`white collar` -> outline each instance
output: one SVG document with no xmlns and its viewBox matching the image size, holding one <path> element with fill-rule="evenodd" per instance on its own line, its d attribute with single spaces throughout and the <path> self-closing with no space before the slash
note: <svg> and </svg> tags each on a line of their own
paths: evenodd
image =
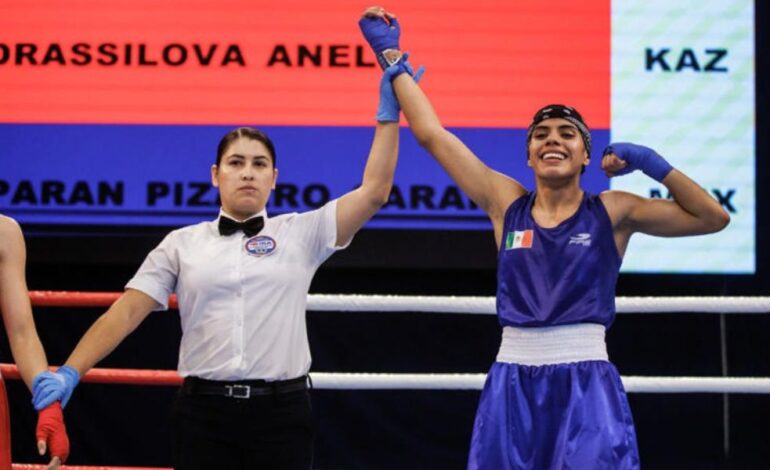
<svg viewBox="0 0 770 470">
<path fill-rule="evenodd" d="M 222 216 L 224 216 L 236 221 L 237 222 L 241 223 L 259 216 L 263 217 L 265 221 L 268 219 L 268 216 L 265 208 L 261 211 L 243 220 L 239 220 L 238 218 L 234 217 L 227 213 L 221 208 L 218 215 L 217 220 Z"/>
</svg>

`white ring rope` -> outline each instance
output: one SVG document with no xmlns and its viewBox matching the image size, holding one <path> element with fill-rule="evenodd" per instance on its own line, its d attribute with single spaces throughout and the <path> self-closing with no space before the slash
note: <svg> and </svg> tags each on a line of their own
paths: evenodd
<svg viewBox="0 0 770 470">
<path fill-rule="evenodd" d="M 372 390 L 482 390 L 486 374 L 405 374 L 383 373 L 329 373 L 315 372 L 311 374 L 314 389 Z M 626 391 L 645 393 L 745 393 L 770 394 L 770 377 L 661 377 L 623 376 L 622 380 Z"/>
<path fill-rule="evenodd" d="M 496 314 L 495 297 L 357 295 L 310 294 L 308 298 L 308 311 L 363 312 L 422 312 L 478 314 Z M 388 389 L 419 390 L 441 389 L 448 390 L 479 390 L 483 388 L 485 374 L 396 374 L 374 373 L 325 373 L 317 372 L 312 374 L 314 387 L 320 389 L 382 390 Z M 770 297 L 616 297 L 617 313 L 770 313 Z M 747 393 L 770 394 L 770 377 L 660 377 L 622 376 L 624 386 L 628 392 L 655 393 Z"/>
<path fill-rule="evenodd" d="M 384 312 L 422 312 L 478 314 L 495 314 L 495 297 L 454 296 L 403 296 L 381 295 L 345 295 L 309 294 L 307 308 L 312 311 L 363 312 L 363 311 Z M 770 297 L 616 297 L 617 313 L 675 313 L 680 312 L 703 313 L 770 313 Z"/>
</svg>

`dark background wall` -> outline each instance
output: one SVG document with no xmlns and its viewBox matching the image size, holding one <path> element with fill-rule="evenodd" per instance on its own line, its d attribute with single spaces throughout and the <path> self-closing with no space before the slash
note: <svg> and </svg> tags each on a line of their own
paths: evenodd
<svg viewBox="0 0 770 470">
<path fill-rule="evenodd" d="M 317 426 L 316 463 L 318 468 L 464 468 L 478 392 L 436 391 L 316 391 L 312 394 Z M 490 366 L 499 344 L 499 328 L 493 316 L 435 314 L 331 313 L 310 312 L 307 319 L 315 372 L 483 372 Z M 312 286 L 312 293 L 357 293 L 451 295 L 495 295 L 494 245 L 490 233 L 363 231 L 348 250 L 335 256 L 319 271 Z M 770 421 L 770 397 L 766 395 L 666 394 L 630 394 L 643 462 L 646 468 L 768 468 L 770 461 L 765 432 Z M 770 315 L 713 315 L 696 314 L 620 315 L 608 337 L 610 354 L 623 375 L 701 375 L 770 376 Z M 173 388 L 85 384 L 79 387 L 66 412 L 72 444 L 71 463 L 140 466 L 170 466 L 169 406 L 174 394 Z M 59 228 L 55 234 L 45 227 L 25 226 L 29 253 L 28 282 L 32 290 L 118 291 L 129 279 L 147 252 L 160 240 L 165 230 Z M 757 274 L 752 276 L 683 276 L 621 275 L 617 295 L 770 295 L 770 251 L 767 246 L 769 185 L 768 62 L 768 5 L 757 1 L 757 238 Z M 180 333 L 178 313 L 153 313 L 100 367 L 175 369 Z M 51 363 L 60 365 L 102 309 L 37 308 L 34 315 Z M 8 382 L 12 419 L 13 453 L 15 462 L 36 462 L 33 433 L 35 417 L 29 404 L 29 393 L 19 381 Z M 12 362 L 5 337 L 0 340 L 0 362 Z M 720 335 L 726 337 L 726 352 L 720 348 Z"/>
</svg>

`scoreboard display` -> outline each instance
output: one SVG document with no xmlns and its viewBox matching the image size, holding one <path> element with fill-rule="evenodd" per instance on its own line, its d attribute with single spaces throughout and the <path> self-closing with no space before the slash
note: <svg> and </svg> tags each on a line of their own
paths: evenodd
<svg viewBox="0 0 770 470">
<path fill-rule="evenodd" d="M 0 211 L 26 224 L 179 226 L 216 218 L 219 203 L 209 175 L 219 138 L 235 126 L 255 126 L 265 131 L 275 143 L 279 181 L 267 207 L 270 214 L 311 210 L 359 185 L 372 139 L 380 71 L 356 24 L 364 5 L 357 2 L 163 0 L 99 1 L 9 0 L 0 7 Z M 714 1 L 606 0 L 526 2 L 520 0 L 428 1 L 391 1 L 385 6 L 398 15 L 402 28 L 401 46 L 415 66 L 425 64 L 427 71 L 421 83 L 444 123 L 490 166 L 535 188 L 525 151 L 526 129 L 536 109 L 550 103 L 570 104 L 579 110 L 593 131 L 593 162 L 583 176 L 583 187 L 592 193 L 617 188 L 648 197 L 668 197 L 665 187 L 641 174 L 609 179 L 599 170 L 600 151 L 611 141 L 631 141 L 652 147 L 710 192 L 730 214 L 733 222 L 719 234 L 680 240 L 635 236 L 622 269 L 633 272 L 707 273 L 755 273 L 755 184 L 754 5 L 752 0 Z M 403 118 L 399 162 L 391 200 L 366 227 L 411 230 L 490 230 L 487 218 L 414 140 Z"/>
</svg>

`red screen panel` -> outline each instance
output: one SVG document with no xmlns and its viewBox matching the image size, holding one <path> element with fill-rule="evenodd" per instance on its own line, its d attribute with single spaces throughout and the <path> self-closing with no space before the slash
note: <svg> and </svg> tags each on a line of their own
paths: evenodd
<svg viewBox="0 0 770 470">
<path fill-rule="evenodd" d="M 0 121 L 21 123 L 220 124 L 301 125 L 371 125 L 376 106 L 379 72 L 356 24 L 364 5 L 343 1 L 311 2 L 211 1 L 42 1 L 4 2 L 0 10 Z M 428 71 L 421 85 L 431 98 L 445 125 L 469 127 L 526 127 L 537 107 L 558 101 L 576 106 L 594 128 L 610 127 L 610 4 L 607 0 L 576 3 L 562 0 L 539 2 L 511 1 L 432 1 L 418 2 L 394 1 L 386 6 L 398 15 L 402 26 L 402 48 L 411 52 L 413 65 L 425 64 Z"/>
</svg>

